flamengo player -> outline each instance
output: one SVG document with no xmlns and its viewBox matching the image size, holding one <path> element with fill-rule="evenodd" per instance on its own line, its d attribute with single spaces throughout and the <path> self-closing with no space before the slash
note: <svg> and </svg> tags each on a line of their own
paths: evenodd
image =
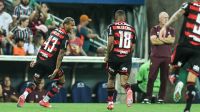
<svg viewBox="0 0 200 112">
<path fill-rule="evenodd" d="M 108 104 L 107 108 L 108 110 L 112 110 L 114 108 L 113 99 L 113 95 L 115 90 L 114 85 L 116 74 L 119 73 L 120 75 L 120 79 L 121 85 L 125 90 L 127 94 L 127 97 L 126 102 L 128 107 L 131 106 L 131 105 L 133 101 L 132 95 L 132 91 L 130 86 L 127 81 L 128 81 L 129 76 L 132 63 L 132 55 L 135 43 L 135 29 L 130 25 L 125 22 L 126 18 L 125 12 L 122 10 L 117 10 L 115 13 L 115 23 L 112 24 L 108 26 L 108 39 L 107 54 L 104 60 L 107 62 L 108 66 L 107 65 L 108 77 L 108 85 L 107 89 L 108 93 Z"/>
<path fill-rule="evenodd" d="M 24 92 L 19 98 L 19 100 L 17 104 L 18 107 L 22 107 L 28 94 L 32 92 L 41 81 L 41 80 L 45 75 L 49 75 L 48 77 L 53 80 L 55 80 L 55 83 L 52 84 L 52 86 L 51 90 L 47 92 L 46 96 L 39 102 L 40 105 L 44 107 L 51 107 L 50 103 L 49 102 L 50 98 L 52 98 L 55 94 L 59 92 L 59 90 L 63 85 L 65 82 L 65 78 L 63 70 L 61 69 L 61 65 L 63 57 L 65 53 L 68 42 L 68 37 L 69 39 L 68 33 L 74 28 L 75 24 L 74 19 L 70 17 L 66 17 L 64 20 L 62 28 L 56 29 L 52 31 L 49 37 L 44 43 L 41 47 L 37 56 L 37 57 L 36 61 L 31 63 L 30 65 L 34 72 L 35 73 L 33 77 L 34 81 L 35 82 L 29 82 L 27 87 Z"/>
<path fill-rule="evenodd" d="M 191 104 L 192 106 L 192 101 L 195 96 L 196 93 L 195 88 L 195 82 L 199 75 L 200 71 L 200 24 L 200 0 L 194 0 L 197 2 L 192 2 L 184 3 L 180 9 L 176 12 L 173 15 L 170 19 L 164 26 L 162 29 L 161 29 L 159 38 L 161 38 L 165 37 L 166 32 L 166 28 L 168 27 L 180 17 L 182 16 L 186 17 L 184 18 L 184 22 L 183 24 L 179 42 L 175 51 L 172 64 L 174 69 L 174 74 L 177 74 L 179 69 L 185 65 L 185 63 L 188 63 L 189 66 L 187 68 L 188 72 L 187 81 L 187 89 L 186 106 L 184 110 L 184 112 L 190 112 Z"/>
</svg>

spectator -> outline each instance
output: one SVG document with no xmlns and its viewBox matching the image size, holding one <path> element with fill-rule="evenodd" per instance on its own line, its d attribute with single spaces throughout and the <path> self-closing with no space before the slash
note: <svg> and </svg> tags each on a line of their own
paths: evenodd
<svg viewBox="0 0 200 112">
<path fill-rule="evenodd" d="M 14 8 L 13 19 L 14 22 L 12 23 L 14 23 L 13 26 L 16 26 L 17 20 L 21 18 L 22 17 L 29 17 L 33 11 L 32 7 L 29 6 L 29 0 L 21 0 L 19 5 L 18 5 Z"/>
<path fill-rule="evenodd" d="M 82 47 L 83 46 L 80 38 L 76 37 L 76 35 L 75 31 L 72 31 L 69 41 L 69 43 L 67 47 L 67 50 L 66 55 L 73 56 L 78 56 L 82 55 L 86 56 L 87 55 L 84 51 Z"/>
<path fill-rule="evenodd" d="M 169 73 L 169 66 L 171 58 L 171 44 L 173 44 L 175 40 L 175 33 L 174 29 L 170 28 L 170 26 L 167 30 L 167 34 L 166 37 L 161 40 L 160 38 L 159 40 L 159 34 L 160 30 L 163 26 L 168 20 L 169 19 L 169 15 L 165 12 L 161 12 L 159 15 L 159 25 L 154 26 L 151 30 L 150 36 L 151 44 L 152 42 L 151 51 L 150 59 L 151 61 L 150 70 L 148 79 L 147 90 L 147 95 L 143 102 L 146 103 L 150 103 L 149 100 L 150 100 L 152 96 L 153 86 L 157 76 L 159 68 L 161 73 L 160 78 L 161 83 L 159 93 L 158 103 L 163 103 L 165 98 L 167 81 Z"/>
<path fill-rule="evenodd" d="M 32 45 L 33 36 L 32 32 L 28 26 L 29 22 L 29 19 L 26 17 L 22 17 L 24 18 L 20 18 L 19 23 L 19 25 L 13 28 L 10 32 L 8 36 L 8 40 L 9 38 L 11 43 L 11 41 L 14 37 L 14 41 L 15 40 L 19 38 L 24 40 L 24 46 L 23 46 L 25 50 L 26 54 L 31 55 L 35 54 L 34 53 L 33 44 Z"/>
<path fill-rule="evenodd" d="M 88 25 L 90 21 L 93 21 L 86 15 L 81 15 L 80 18 L 80 23 L 77 28 L 78 28 L 77 31 L 77 36 L 80 37 L 83 43 L 83 49 L 88 55 L 90 44 L 90 39 L 94 39 L 94 38 L 98 37 L 98 35 L 93 33 L 93 31 L 86 26 Z"/>
<path fill-rule="evenodd" d="M 7 77 L 4 77 L 3 84 L 2 83 L 3 97 L 3 101 L 6 102 L 17 102 L 18 100 L 17 95 L 14 89 L 11 85 L 11 81 L 9 76 L 5 76 Z"/>
<path fill-rule="evenodd" d="M 43 39 L 46 40 L 48 35 L 47 32 L 48 34 L 48 29 L 45 25 L 41 24 L 42 25 L 36 26 L 35 25 L 36 31 L 35 35 L 39 35 L 38 34 L 43 36 Z"/>
<path fill-rule="evenodd" d="M 6 44 L 5 39 L 6 35 L 5 30 L 0 29 L 0 55 L 1 55 L 5 54 L 3 52 L 3 50 Z"/>
<path fill-rule="evenodd" d="M 38 4 L 37 1 L 38 0 L 30 0 L 29 6 L 33 8 L 36 8 Z"/>
<path fill-rule="evenodd" d="M 7 54 L 6 49 L 7 44 L 4 37 L 7 36 L 7 35 L 9 31 L 9 27 L 13 21 L 11 15 L 4 11 L 5 5 L 4 0 L 0 0 L 0 55 L 5 54 Z"/>
<path fill-rule="evenodd" d="M 38 34 L 34 37 L 33 41 L 34 49 L 34 55 L 38 55 L 37 54 L 39 51 L 40 47 L 43 43 L 44 42 L 44 38 L 42 34 Z"/>
<path fill-rule="evenodd" d="M 25 56 L 26 54 L 24 47 L 24 40 L 20 38 L 18 38 L 15 40 L 16 44 L 14 44 L 11 40 L 7 38 L 7 39 L 12 46 L 13 48 L 13 55 L 20 56 Z"/>
<path fill-rule="evenodd" d="M 5 3 L 4 5 L 4 0 L 0 0 L 0 30 L 5 32 L 3 33 L 7 35 L 9 31 L 9 27 L 12 22 L 13 22 L 12 18 L 10 14 L 4 11 L 5 5 L 4 7 Z"/>
<path fill-rule="evenodd" d="M 36 35 L 37 28 L 35 27 L 37 26 L 44 25 L 45 22 L 47 18 L 47 13 L 46 13 L 42 10 L 40 9 L 42 9 L 40 5 L 37 5 L 36 10 L 32 12 L 34 13 L 31 14 L 29 20 L 30 18 L 30 22 L 29 27 L 30 27 L 32 31 L 34 36 Z"/>
<path fill-rule="evenodd" d="M 141 65 L 137 74 L 136 75 L 137 83 L 132 85 L 131 88 L 132 86 L 133 93 L 135 93 L 136 92 L 142 94 L 142 99 L 146 96 L 147 86 L 149 71 L 150 64 L 150 60 L 148 60 L 148 61 Z M 154 93 L 158 93 L 160 86 L 160 82 L 159 77 L 160 79 L 160 73 L 158 73 L 158 77 L 156 78 L 155 83 L 153 87 L 153 91 Z M 133 97 L 135 97 L 135 95 L 133 94 Z M 132 98 L 134 99 L 136 98 L 134 98 Z"/>
<path fill-rule="evenodd" d="M 47 91 L 44 89 L 45 81 L 44 79 L 41 79 L 41 83 L 39 84 L 38 85 L 35 90 L 36 91 L 34 91 L 27 96 L 27 102 L 33 103 L 37 103 L 41 100 L 42 100 L 45 95 L 46 95 Z"/>
<path fill-rule="evenodd" d="M 53 17 L 49 12 L 49 8 L 47 4 L 46 3 L 42 3 L 41 6 L 41 11 L 47 15 L 46 22 L 45 20 L 45 25 L 46 25 L 49 31 L 49 33 L 54 29 L 56 28 L 56 23 Z"/>
</svg>

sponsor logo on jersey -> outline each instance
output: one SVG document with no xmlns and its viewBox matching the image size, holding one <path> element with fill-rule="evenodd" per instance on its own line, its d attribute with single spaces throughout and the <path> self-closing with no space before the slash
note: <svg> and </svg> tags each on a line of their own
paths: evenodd
<svg viewBox="0 0 200 112">
<path fill-rule="evenodd" d="M 127 71 L 129 69 L 125 67 L 124 68 L 123 66 L 122 71 Z"/>
<path fill-rule="evenodd" d="M 193 68 L 194 71 L 199 72 L 200 71 L 200 67 L 198 65 L 194 65 Z"/>
</svg>

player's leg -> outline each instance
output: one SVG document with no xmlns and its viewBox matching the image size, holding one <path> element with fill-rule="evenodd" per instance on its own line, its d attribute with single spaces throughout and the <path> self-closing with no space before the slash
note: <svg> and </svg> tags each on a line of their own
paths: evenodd
<svg viewBox="0 0 200 112">
<path fill-rule="evenodd" d="M 107 98 L 108 104 L 107 108 L 108 110 L 112 110 L 114 107 L 113 98 L 115 90 L 115 83 L 114 85 L 115 81 L 115 74 L 112 74 L 108 73 L 108 80 L 107 85 L 108 83 L 107 89 L 108 97 Z"/>
<path fill-rule="evenodd" d="M 160 85 L 159 94 L 158 103 L 164 103 L 164 99 L 166 92 L 167 81 L 169 73 L 169 70 L 170 58 L 163 58 L 163 61 L 160 65 L 160 78 L 161 84 Z"/>
<path fill-rule="evenodd" d="M 27 88 L 26 86 L 25 90 L 22 95 L 20 95 L 17 105 L 19 107 L 23 107 L 25 101 L 27 96 L 29 95 L 27 94 L 29 94 L 35 89 L 37 85 L 41 83 L 41 78 L 44 76 L 40 74 L 43 74 L 41 71 L 42 68 L 41 67 L 39 64 L 36 64 L 33 68 L 33 69 L 35 73 L 33 77 L 33 82 L 28 82 L 27 84 Z"/>
<path fill-rule="evenodd" d="M 184 112 L 190 112 L 190 110 L 192 103 L 194 96 L 195 98 L 196 93 L 195 86 L 195 82 L 198 74 L 192 71 L 189 71 L 187 81 L 187 89 L 186 96 L 187 94 L 186 101 L 186 106 L 184 110 Z"/>
<path fill-rule="evenodd" d="M 107 70 L 108 74 L 107 89 L 108 96 L 107 99 L 108 102 L 107 109 L 110 110 L 114 109 L 113 96 L 114 96 L 115 88 L 115 79 L 116 77 L 115 66 L 117 66 L 112 63 L 108 63 Z"/>
<path fill-rule="evenodd" d="M 193 98 L 194 98 L 196 94 L 195 85 L 196 80 L 199 75 L 200 71 L 200 62 L 199 58 L 200 56 L 200 52 L 195 51 L 192 53 L 192 57 L 188 60 L 188 62 L 190 65 L 188 69 L 186 70 L 188 70 L 187 85 L 187 89 L 186 96 L 187 94 L 186 101 L 186 106 L 184 110 L 184 112 L 190 112 L 190 109 L 192 104 Z"/>
<path fill-rule="evenodd" d="M 179 102 L 180 98 L 181 100 L 183 86 L 185 85 L 187 81 L 187 77 L 188 73 L 186 69 L 189 67 L 189 64 L 186 63 L 180 70 L 179 72 L 179 76 L 176 84 L 173 96 L 173 98 L 175 102 Z"/>
<path fill-rule="evenodd" d="M 27 82 L 27 88 L 26 86 L 25 90 L 22 95 L 20 95 L 17 105 L 19 107 L 23 107 L 25 101 L 28 95 L 29 94 L 33 91 L 34 91 L 37 85 L 40 84 L 41 80 L 40 78 L 36 77 L 37 76 L 40 74 L 35 73 L 34 78 L 33 77 L 34 81 L 32 82 Z"/>
<path fill-rule="evenodd" d="M 120 74 L 120 80 L 121 86 L 125 89 L 126 95 L 127 93 L 126 102 L 128 107 L 131 106 L 132 102 L 133 104 L 133 93 L 131 87 L 131 86 L 128 82 L 129 77 L 132 64 L 131 62 L 125 62 L 127 63 L 122 63 L 120 66 L 119 72 Z"/>
<path fill-rule="evenodd" d="M 144 103 L 149 104 L 152 96 L 154 83 L 157 77 L 158 73 L 161 60 L 160 59 L 155 57 L 151 57 L 151 61 L 149 73 L 147 85 L 147 91 L 146 96 L 142 103 Z"/>
<path fill-rule="evenodd" d="M 178 79 L 181 66 L 182 68 L 185 64 L 185 62 L 187 62 L 189 57 L 187 56 L 190 55 L 190 49 L 180 46 L 177 46 L 174 51 L 171 57 L 171 65 L 170 67 L 171 69 L 169 77 L 169 80 L 171 84 L 177 83 L 179 81 Z"/>
<path fill-rule="evenodd" d="M 58 75 L 57 73 L 54 79 L 56 81 L 52 83 L 51 88 L 47 93 L 43 99 L 43 100 L 40 101 L 39 104 L 44 107 L 50 108 L 51 106 L 49 102 L 50 99 L 56 95 L 59 91 L 62 86 L 63 88 L 63 86 L 65 82 L 65 77 L 64 73 L 62 69 L 61 68 L 59 72 L 58 73 Z"/>
</svg>

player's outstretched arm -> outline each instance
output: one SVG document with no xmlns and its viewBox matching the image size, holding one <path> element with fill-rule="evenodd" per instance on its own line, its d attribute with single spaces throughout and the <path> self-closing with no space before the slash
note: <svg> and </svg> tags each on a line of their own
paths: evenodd
<svg viewBox="0 0 200 112">
<path fill-rule="evenodd" d="M 59 69 L 61 65 L 62 61 L 63 58 L 65 54 L 65 50 L 61 49 L 58 55 L 56 65 L 56 69 Z"/>
<path fill-rule="evenodd" d="M 61 49 L 59 53 L 57 58 L 56 67 L 54 71 L 51 75 L 47 76 L 51 79 L 53 79 L 55 77 L 59 70 L 62 62 L 62 60 L 65 54 L 65 50 Z"/>
<path fill-rule="evenodd" d="M 164 26 L 164 27 L 168 27 L 173 23 L 179 19 L 185 12 L 185 10 L 181 8 L 179 10 L 174 13 L 170 19 Z"/>
<path fill-rule="evenodd" d="M 159 38 L 163 38 L 166 37 L 166 31 L 167 27 L 168 27 L 177 20 L 178 20 L 178 18 L 182 16 L 185 12 L 185 10 L 181 8 L 179 10 L 174 13 L 168 22 L 164 25 L 160 31 Z"/>
</svg>

